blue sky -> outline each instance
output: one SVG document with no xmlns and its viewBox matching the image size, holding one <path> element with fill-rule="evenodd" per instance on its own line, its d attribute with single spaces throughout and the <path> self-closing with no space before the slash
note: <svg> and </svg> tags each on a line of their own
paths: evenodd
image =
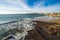
<svg viewBox="0 0 60 40">
<path fill-rule="evenodd" d="M 56 12 L 60 12 L 60 0 L 0 0 L 0 15 L 1 13 L 4 14 L 12 14 L 21 13 L 19 14 L 24 13 L 31 13 L 35 12 L 39 13 L 43 13 Z"/>
<path fill-rule="evenodd" d="M 43 1 L 45 2 L 44 6 L 55 5 L 53 4 L 60 3 L 60 0 L 28 0 L 25 2 L 29 5 L 27 6 L 32 6 L 33 8 L 34 4 L 34 3 L 38 4 Z"/>
</svg>

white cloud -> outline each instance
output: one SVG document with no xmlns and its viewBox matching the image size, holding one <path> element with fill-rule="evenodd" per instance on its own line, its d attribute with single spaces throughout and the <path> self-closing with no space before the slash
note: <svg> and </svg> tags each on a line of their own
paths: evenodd
<svg viewBox="0 0 60 40">
<path fill-rule="evenodd" d="M 59 3 L 45 7 L 44 4 L 46 3 L 43 1 L 37 4 L 33 3 L 35 4 L 33 8 L 31 8 L 25 3 L 23 3 L 23 1 L 26 2 L 25 0 L 0 0 L 0 14 L 14 14 L 18 13 L 16 14 L 21 13 L 19 14 L 24 13 L 22 14 L 27 13 L 34 13 L 32 12 L 36 13 L 34 12 L 38 13 L 42 13 L 53 12 L 60 12 L 60 3 Z"/>
<path fill-rule="evenodd" d="M 45 6 L 43 5 L 47 2 L 44 0 L 42 1 L 37 3 L 37 5 L 34 1 L 34 7 L 32 7 L 33 12 L 40 13 L 45 13 L 56 12 L 60 12 L 60 3 L 52 4 L 54 5 Z M 27 7 L 28 7 L 26 3 L 25 3 Z M 26 2 L 25 0 L 24 2 Z"/>
<path fill-rule="evenodd" d="M 4 14 L 15 14 L 18 13 L 16 14 L 21 13 L 19 14 L 24 13 L 28 13 L 33 12 L 30 8 L 23 4 L 21 1 L 17 0 L 5 0 L 4 3 L 8 2 L 7 3 L 9 4 L 1 4 L 0 2 L 0 15 L 1 13 Z M 2 1 L 2 3 L 3 3 L 3 2 Z M 9 5 L 10 4 L 12 5 Z"/>
<path fill-rule="evenodd" d="M 60 3 L 59 3 L 52 5 L 46 6 L 48 7 L 44 6 L 44 3 L 46 2 L 42 2 L 40 3 L 36 5 L 34 5 L 36 6 L 32 9 L 39 13 L 44 13 L 55 12 L 60 12 Z"/>
</svg>

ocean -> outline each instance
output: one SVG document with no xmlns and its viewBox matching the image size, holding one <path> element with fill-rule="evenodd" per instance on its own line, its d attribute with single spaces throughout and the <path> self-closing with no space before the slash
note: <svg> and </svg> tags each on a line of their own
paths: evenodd
<svg viewBox="0 0 60 40">
<path fill-rule="evenodd" d="M 15 26 L 13 25 L 17 26 L 19 24 L 15 24 L 16 22 L 16 21 L 20 20 L 24 20 L 24 19 L 28 18 L 32 19 L 37 17 L 46 16 L 43 14 L 0 14 L 0 40 L 5 36 L 5 33 L 11 28 Z M 11 23 L 12 22 L 14 21 L 14 23 Z M 11 24 L 8 23 L 10 22 Z M 6 24 L 7 22 L 8 24 Z M 22 21 L 20 21 L 20 22 L 21 22 Z M 2 24 L 2 25 L 1 26 L 1 24 Z M 20 26 L 21 26 L 21 25 L 20 24 Z"/>
<path fill-rule="evenodd" d="M 46 16 L 43 14 L 38 14 L 34 13 L 32 14 L 0 14 L 0 24 L 10 22 L 11 21 L 22 20 L 26 18 L 31 18 L 31 19 L 42 16 Z"/>
</svg>

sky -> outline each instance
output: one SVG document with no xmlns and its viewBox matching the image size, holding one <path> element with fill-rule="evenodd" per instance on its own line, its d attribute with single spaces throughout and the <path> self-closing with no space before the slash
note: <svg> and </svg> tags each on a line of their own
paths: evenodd
<svg viewBox="0 0 60 40">
<path fill-rule="evenodd" d="M 18 14 L 31 13 L 45 13 L 56 12 L 60 12 L 60 0 L 0 0 L 0 14 Z"/>
</svg>

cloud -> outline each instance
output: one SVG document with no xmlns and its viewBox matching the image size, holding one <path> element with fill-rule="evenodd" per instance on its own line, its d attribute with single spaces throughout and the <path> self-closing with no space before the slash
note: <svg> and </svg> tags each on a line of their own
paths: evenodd
<svg viewBox="0 0 60 40">
<path fill-rule="evenodd" d="M 60 5 L 56 4 L 55 5 L 51 5 L 46 7 L 44 6 L 40 6 L 40 8 L 38 4 L 38 6 L 33 8 L 33 9 L 39 13 L 44 13 L 55 12 L 60 12 Z"/>
<path fill-rule="evenodd" d="M 32 8 L 33 11 L 34 9 L 34 12 L 41 13 L 47 13 L 56 12 L 60 12 L 60 2 L 55 2 L 59 0 L 54 0 L 56 1 L 52 0 L 54 1 L 50 0 L 52 1 L 46 0 L 40 0 L 42 1 L 37 1 L 38 3 L 30 1 L 35 4 L 34 5 Z M 29 1 L 24 1 L 26 5 L 28 6 L 30 4 L 26 4 L 26 2 L 27 2 Z M 48 3 L 47 4 L 47 5 L 44 4 Z M 53 2 L 54 2 L 54 3 L 53 4 Z"/>
<path fill-rule="evenodd" d="M 58 3 L 51 5 L 47 6 L 43 5 L 47 2 L 43 1 L 39 3 L 33 7 L 33 10 L 39 13 L 47 13 L 56 12 L 60 12 L 60 3 Z"/>
<path fill-rule="evenodd" d="M 19 14 L 24 13 L 28 13 L 33 12 L 30 8 L 25 5 L 19 0 L 3 0 L 1 1 L 0 2 L 0 15 L 1 13 L 4 14 L 10 14 L 14 13 L 12 14 L 17 13 L 21 13 Z"/>
<path fill-rule="evenodd" d="M 39 13 L 45 13 L 49 12 L 47 13 L 52 12 L 60 12 L 60 3 L 52 4 L 54 5 L 44 6 L 46 2 L 47 1 L 43 0 L 39 2 L 37 1 L 39 3 L 34 2 L 34 5 L 31 9 L 27 4 L 27 0 L 0 0 L 0 14 L 14 14 L 18 13 L 16 14 L 20 13 L 18 14 L 31 13 L 36 13 L 34 12 Z"/>
</svg>

